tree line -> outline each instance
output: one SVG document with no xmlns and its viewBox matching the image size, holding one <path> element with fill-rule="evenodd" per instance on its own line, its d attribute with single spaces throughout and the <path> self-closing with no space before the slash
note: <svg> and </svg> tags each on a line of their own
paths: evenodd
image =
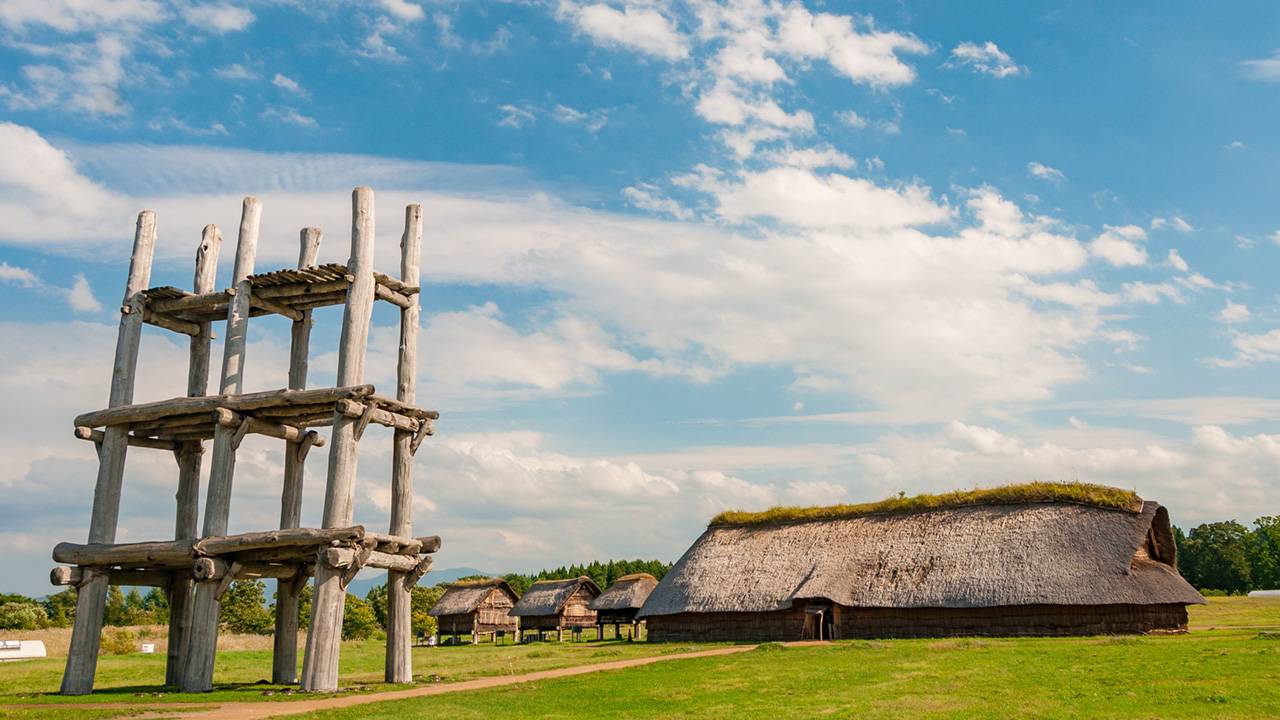
<svg viewBox="0 0 1280 720">
<path fill-rule="evenodd" d="M 223 596 L 220 605 L 220 624 L 223 631 L 238 634 L 272 634 L 274 627 L 274 592 L 268 602 L 266 583 L 260 580 L 243 579 L 234 581 Z M 76 604 L 76 590 L 70 588 L 40 600 L 16 594 L 0 594 L 0 629 L 30 630 L 48 627 L 69 627 L 73 622 Z M 509 574 L 504 577 L 521 596 L 535 580 L 572 578 L 587 574 L 603 589 L 618 578 L 631 573 L 647 572 L 660 579 L 672 565 L 654 560 L 612 560 L 546 570 L 531 574 Z M 166 593 L 157 587 L 145 593 L 135 588 L 124 591 L 119 586 L 109 586 L 104 624 L 117 627 L 168 624 L 169 605 Z M 346 594 L 342 633 L 344 639 L 384 638 L 387 626 L 387 593 L 385 585 L 376 585 L 362 598 Z M 411 595 L 411 624 L 416 635 L 432 635 L 437 631 L 436 620 L 427 613 L 451 583 L 441 583 L 434 586 L 414 586 Z M 307 582 L 300 594 L 300 628 L 309 628 L 313 587 Z"/>
<path fill-rule="evenodd" d="M 1206 594 L 1242 594 L 1259 589 L 1280 589 L 1280 516 L 1264 516 L 1255 520 L 1251 529 L 1235 521 L 1202 524 L 1185 533 L 1179 528 L 1174 528 L 1178 559 L 1177 564 L 1182 575 L 1194 586 Z"/>
</svg>

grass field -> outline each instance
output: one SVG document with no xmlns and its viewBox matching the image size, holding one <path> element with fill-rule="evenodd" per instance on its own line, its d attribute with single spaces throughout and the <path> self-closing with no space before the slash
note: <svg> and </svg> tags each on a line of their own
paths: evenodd
<svg viewBox="0 0 1280 720">
<path fill-rule="evenodd" d="M 500 713 L 506 718 L 577 717 L 740 717 L 805 718 L 825 715 L 871 717 L 1280 717 L 1280 599 L 1214 598 L 1208 606 L 1191 608 L 1193 633 L 1176 636 L 1076 638 L 849 641 L 804 647 L 767 646 L 744 654 L 691 660 L 459 694 L 375 704 L 313 716 L 322 718 L 489 717 Z M 689 650 L 691 646 L 608 643 L 415 649 L 415 667 L 423 682 L 446 682 Z M 154 683 L 163 670 L 163 656 L 102 657 L 97 694 L 73 701 L 138 702 L 141 707 L 164 701 L 289 700 L 278 688 L 252 684 L 270 672 L 269 650 L 242 650 L 219 655 L 217 692 L 195 696 L 162 692 Z M 59 711 L 56 692 L 62 661 L 54 659 L 0 666 L 0 703 L 46 703 L 39 714 L 18 717 L 95 717 L 82 711 Z M 342 683 L 358 693 L 381 690 L 382 645 L 378 641 L 344 644 Z M 101 718 L 125 712 L 104 710 Z"/>
</svg>

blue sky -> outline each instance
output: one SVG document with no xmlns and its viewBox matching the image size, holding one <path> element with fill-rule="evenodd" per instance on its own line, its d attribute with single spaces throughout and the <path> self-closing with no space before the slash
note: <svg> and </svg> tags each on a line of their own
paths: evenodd
<svg viewBox="0 0 1280 720">
<path fill-rule="evenodd" d="M 419 456 L 415 528 L 445 536 L 439 564 L 519 571 L 608 556 L 676 557 L 719 509 L 826 503 L 1023 480 L 1086 480 L 1130 487 L 1169 506 L 1178 525 L 1275 513 L 1280 502 L 1280 399 L 1270 381 L 1280 357 L 1278 161 L 1280 6 L 1100 3 L 1057 12 L 1029 4 L 593 1 L 341 3 L 0 0 L 0 298 L 0 381 L 13 408 L 0 441 L 0 542 L 17 550 L 2 561 L 17 590 L 39 592 L 52 543 L 84 536 L 95 464 L 91 447 L 70 437 L 72 416 L 105 404 L 116 313 L 136 211 L 155 208 L 161 231 L 154 282 L 187 286 L 200 227 L 214 221 L 231 237 L 245 193 L 265 203 L 259 269 L 289 265 L 302 224 L 325 230 L 322 260 L 344 260 L 351 187 L 366 183 L 377 190 L 381 267 L 393 270 L 402 206 L 421 201 L 426 214 L 422 403 L 442 411 L 439 433 Z M 137 451 L 131 457 L 120 540 L 156 539 L 172 531 L 173 461 Z M 278 500 L 279 447 L 253 439 L 244 446 L 233 506 L 233 531 L 270 527 Z M 139 401 L 181 394 L 186 349 L 158 330 L 145 338 Z M 385 524 L 390 442 L 372 433 L 363 450 L 356 520 Z M 252 326 L 248 384 L 255 390 L 283 386 L 287 325 L 267 319 Z M 395 317 L 377 314 L 369 380 L 391 382 Z M 318 522 L 325 458 L 313 458 L 303 521 Z M 329 382 L 335 333 L 320 329 L 314 383 Z"/>
</svg>

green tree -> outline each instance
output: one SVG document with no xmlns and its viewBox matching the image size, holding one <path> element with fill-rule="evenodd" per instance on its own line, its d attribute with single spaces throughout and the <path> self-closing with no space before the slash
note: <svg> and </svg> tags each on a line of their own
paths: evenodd
<svg viewBox="0 0 1280 720">
<path fill-rule="evenodd" d="M 70 626 L 74 618 L 77 601 L 77 590 L 73 587 L 60 592 L 47 596 L 43 602 L 44 609 L 49 619 L 50 626 L 57 627 L 65 627 Z"/>
<path fill-rule="evenodd" d="M 1248 545 L 1248 555 L 1254 589 L 1280 589 L 1280 516 L 1264 516 L 1255 520 L 1255 529 L 1250 533 Z"/>
<path fill-rule="evenodd" d="M 33 630 L 47 626 L 48 618 L 42 606 L 32 600 L 28 599 L 20 602 L 6 602 L 0 605 L 0 629 L 11 630 Z"/>
<path fill-rule="evenodd" d="M 366 595 L 365 599 L 373 611 L 378 625 L 385 631 L 387 629 L 388 601 L 388 596 L 386 584 L 380 584 L 372 587 Z"/>
<path fill-rule="evenodd" d="M 372 638 L 379 633 L 378 621 L 370 604 L 354 595 L 346 594 L 342 630 L 342 639 L 347 640 L 359 640 Z"/>
<path fill-rule="evenodd" d="M 1245 593 L 1252 587 L 1252 580 L 1248 552 L 1249 530 L 1238 522 L 1228 521 L 1200 525 L 1190 531 L 1185 538 L 1180 563 L 1184 577 L 1197 588 L 1220 590 L 1232 593 Z"/>
<path fill-rule="evenodd" d="M 412 630 L 415 635 L 432 635 L 436 633 L 438 628 L 436 618 L 427 614 L 430 608 L 434 606 L 447 588 L 446 584 L 437 584 L 436 586 L 430 587 L 415 586 L 411 592 L 411 622 Z"/>
<path fill-rule="evenodd" d="M 220 605 L 219 621 L 232 633 L 251 634 L 270 634 L 273 630 L 274 618 L 265 606 L 265 584 L 260 580 L 243 579 L 234 581 L 223 596 Z"/>
<path fill-rule="evenodd" d="M 312 604 L 314 592 L 312 581 L 305 582 L 299 592 L 299 625 L 301 629 L 308 629 L 310 625 Z"/>
<path fill-rule="evenodd" d="M 170 610 L 168 594 L 160 588 L 153 588 L 141 599 L 141 608 L 152 618 L 154 623 L 163 624 L 168 624 Z"/>
</svg>

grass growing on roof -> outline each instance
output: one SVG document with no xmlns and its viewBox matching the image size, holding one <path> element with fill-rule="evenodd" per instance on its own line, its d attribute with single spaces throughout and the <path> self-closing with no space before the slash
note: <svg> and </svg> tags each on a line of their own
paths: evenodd
<svg viewBox="0 0 1280 720">
<path fill-rule="evenodd" d="M 1132 512 L 1140 512 L 1142 500 L 1135 492 L 1107 486 L 1077 482 L 1063 483 L 1034 482 L 990 488 L 956 491 L 938 494 L 902 495 L 877 502 L 816 507 L 776 507 L 760 512 L 724 511 L 712 519 L 710 526 L 736 525 L 763 525 L 844 519 L 883 514 L 903 514 L 958 507 L 979 505 L 1066 502 Z"/>
</svg>

